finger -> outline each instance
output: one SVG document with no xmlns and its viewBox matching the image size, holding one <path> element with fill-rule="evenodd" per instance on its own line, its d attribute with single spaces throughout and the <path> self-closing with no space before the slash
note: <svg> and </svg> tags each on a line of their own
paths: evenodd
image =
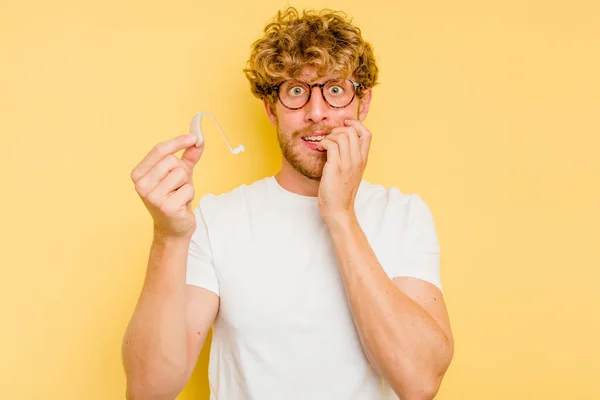
<svg viewBox="0 0 600 400">
<path fill-rule="evenodd" d="M 158 143 L 131 172 L 131 179 L 135 182 L 140 179 L 160 160 L 170 154 L 174 154 L 178 151 L 194 145 L 197 139 L 195 135 L 190 133 L 190 134 L 181 135 L 167 141 Z"/>
<path fill-rule="evenodd" d="M 346 126 L 354 128 L 360 138 L 369 134 L 369 132 L 360 121 L 353 119 L 347 119 L 343 122 Z"/>
<path fill-rule="evenodd" d="M 171 154 L 162 159 L 150 169 L 150 171 L 136 182 L 136 189 L 139 194 L 144 197 L 154 190 L 167 175 L 171 171 L 175 168 L 181 165 L 181 161 L 175 156 Z"/>
<path fill-rule="evenodd" d="M 172 192 L 176 190 L 188 182 L 188 174 L 183 167 L 178 167 L 169 172 L 169 173 L 160 183 L 153 191 L 148 194 L 147 198 L 151 203 L 155 205 L 159 205 L 163 203 L 166 197 Z"/>
<path fill-rule="evenodd" d="M 197 147 L 193 146 L 188 147 L 183 153 L 181 159 L 187 163 L 192 169 L 197 163 L 200 159 L 203 153 L 204 149 L 204 143 Z"/>
<path fill-rule="evenodd" d="M 183 205 L 187 207 L 190 206 L 195 194 L 195 190 L 192 184 L 187 183 L 180 187 L 169 195 L 165 201 L 164 207 L 170 209 L 174 209 Z"/>
<path fill-rule="evenodd" d="M 357 132 L 353 127 L 349 127 L 347 132 L 348 132 L 349 149 L 351 164 L 352 167 L 362 167 L 362 161 L 361 144 L 359 136 Z"/>
<path fill-rule="evenodd" d="M 350 169 L 352 164 L 351 158 L 349 138 L 350 134 L 346 131 L 342 131 L 332 139 L 332 140 L 338 144 L 340 164 L 340 167 L 346 170 Z"/>
<path fill-rule="evenodd" d="M 327 139 L 323 139 L 319 144 L 327 151 L 327 163 L 331 163 L 332 165 L 339 166 L 340 162 L 339 148 L 337 143 L 331 140 Z"/>
<path fill-rule="evenodd" d="M 357 132 L 360 138 L 360 149 L 362 156 L 363 162 L 367 162 L 368 155 L 372 138 L 372 134 L 360 121 L 356 120 L 348 119 L 350 120 L 345 120 L 345 124 L 354 128 Z"/>
<path fill-rule="evenodd" d="M 322 149 L 324 148 L 320 145 L 326 140 L 337 142 L 338 140 L 338 136 L 342 133 L 349 128 L 343 127 L 337 127 L 332 129 L 328 135 L 326 135 L 324 139 L 319 142 L 317 142 L 317 148 Z"/>
<path fill-rule="evenodd" d="M 354 160 L 355 155 L 353 155 L 352 145 L 351 141 L 353 137 L 358 142 L 358 137 L 356 132 L 353 128 L 349 127 L 338 127 L 333 129 L 327 138 L 337 143 L 338 143 L 340 155 L 340 166 L 346 169 L 351 168 L 355 161 Z"/>
</svg>

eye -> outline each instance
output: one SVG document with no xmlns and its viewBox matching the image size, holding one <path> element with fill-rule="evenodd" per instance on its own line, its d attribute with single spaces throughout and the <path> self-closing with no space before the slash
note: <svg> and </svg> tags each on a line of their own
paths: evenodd
<svg viewBox="0 0 600 400">
<path fill-rule="evenodd" d="M 298 96 L 303 94 L 304 92 L 304 88 L 301 86 L 293 86 L 289 88 L 288 93 L 293 96 Z"/>
<path fill-rule="evenodd" d="M 339 86 L 340 85 L 336 85 L 331 87 L 327 90 L 333 95 L 337 95 L 342 94 L 344 90 L 343 87 Z"/>
</svg>

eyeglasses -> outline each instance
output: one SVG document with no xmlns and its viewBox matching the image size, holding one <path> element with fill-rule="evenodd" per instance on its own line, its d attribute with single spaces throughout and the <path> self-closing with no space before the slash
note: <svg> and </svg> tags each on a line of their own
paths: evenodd
<svg viewBox="0 0 600 400">
<path fill-rule="evenodd" d="M 287 80 L 273 87 L 272 90 L 277 92 L 278 98 L 283 106 L 292 110 L 297 110 L 305 106 L 310 100 L 312 93 L 314 87 L 319 87 L 325 101 L 333 108 L 343 108 L 348 106 L 355 98 L 357 89 L 362 85 L 350 79 L 338 78 L 333 78 L 321 84 L 318 83 L 310 84 L 306 82 L 294 79 Z"/>
</svg>

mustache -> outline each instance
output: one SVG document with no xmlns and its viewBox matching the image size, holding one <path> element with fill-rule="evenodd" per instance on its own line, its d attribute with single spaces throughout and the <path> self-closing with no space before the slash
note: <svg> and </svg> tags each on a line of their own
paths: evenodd
<svg viewBox="0 0 600 400">
<path fill-rule="evenodd" d="M 336 127 L 334 126 L 329 127 L 325 126 L 311 126 L 300 130 L 298 130 L 294 133 L 298 136 L 305 136 L 316 133 L 317 132 L 322 132 L 326 134 L 328 134 Z"/>
</svg>

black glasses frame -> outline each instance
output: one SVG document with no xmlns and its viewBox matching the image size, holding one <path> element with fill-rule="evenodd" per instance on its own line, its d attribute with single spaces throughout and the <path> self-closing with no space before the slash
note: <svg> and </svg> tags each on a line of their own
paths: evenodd
<svg viewBox="0 0 600 400">
<path fill-rule="evenodd" d="M 304 104 L 299 107 L 294 108 L 286 106 L 279 96 L 279 90 L 281 86 L 289 80 L 286 80 L 270 88 L 271 92 L 275 91 L 278 99 L 283 106 L 291 110 L 297 110 L 303 108 L 310 101 L 314 87 L 319 87 L 323 98 L 326 103 L 332 108 L 344 108 L 350 105 L 353 101 L 356 96 L 358 90 L 362 85 L 354 80 L 347 78 L 345 78 L 353 84 L 354 90 L 353 96 L 347 104 L 343 106 L 332 106 L 326 98 L 324 94 L 324 86 L 333 80 L 338 80 L 341 78 L 332 78 L 321 84 L 317 83 L 311 84 L 307 82 L 295 79 L 290 79 L 297 81 L 306 85 L 309 87 L 309 93 L 307 98 Z"/>
</svg>

